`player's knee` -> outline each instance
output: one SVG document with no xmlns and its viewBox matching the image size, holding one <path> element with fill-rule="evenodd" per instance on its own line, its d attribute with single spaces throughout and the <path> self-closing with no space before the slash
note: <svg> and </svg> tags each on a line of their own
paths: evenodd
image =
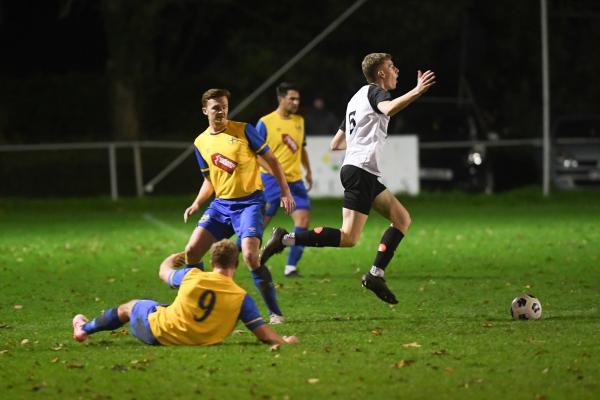
<svg viewBox="0 0 600 400">
<path fill-rule="evenodd" d="M 197 254 L 198 252 L 194 245 L 190 243 L 188 243 L 185 248 L 185 256 L 187 261 L 190 262 L 194 262 L 198 255 Z"/>
<path fill-rule="evenodd" d="M 243 258 L 246 265 L 253 269 L 259 266 L 260 261 L 259 260 L 259 256 L 257 252 L 244 252 L 243 254 Z"/>
<path fill-rule="evenodd" d="M 360 233 L 357 234 L 347 233 L 342 232 L 340 244 L 340 247 L 354 247 L 358 242 L 360 238 Z"/>
</svg>

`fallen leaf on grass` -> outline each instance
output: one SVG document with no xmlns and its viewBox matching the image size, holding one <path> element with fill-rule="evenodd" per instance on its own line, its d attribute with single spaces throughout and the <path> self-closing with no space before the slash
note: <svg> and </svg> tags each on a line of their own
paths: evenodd
<svg viewBox="0 0 600 400">
<path fill-rule="evenodd" d="M 400 361 L 394 364 L 393 363 L 393 368 L 397 368 L 398 369 L 403 368 L 409 366 L 414 363 L 415 363 L 415 360 L 407 360 L 401 359 Z"/>
<path fill-rule="evenodd" d="M 454 371 L 454 369 L 450 367 L 446 367 L 448 368 L 445 368 L 445 372 L 448 374 L 452 374 Z"/>
<path fill-rule="evenodd" d="M 269 348 L 270 353 L 271 352 L 275 352 L 279 351 L 280 345 L 278 344 L 276 344 L 272 346 Z"/>
<path fill-rule="evenodd" d="M 56 357 L 52 359 L 51 362 L 52 363 L 58 363 L 60 361 L 59 357 Z"/>
<path fill-rule="evenodd" d="M 71 363 L 67 364 L 67 368 L 72 369 L 82 369 L 86 366 L 84 364 L 75 362 L 69 362 Z"/>
<path fill-rule="evenodd" d="M 19 304 L 15 304 L 14 307 L 15 310 L 21 310 L 23 309 L 23 305 Z"/>
<path fill-rule="evenodd" d="M 22 345 L 26 345 L 30 343 L 30 340 L 28 339 L 24 339 L 19 343 Z"/>
<path fill-rule="evenodd" d="M 56 346 L 51 348 L 54 351 L 60 351 L 64 349 L 65 349 L 65 347 L 62 343 L 58 343 Z"/>
<path fill-rule="evenodd" d="M 2 328 L 6 329 L 11 328 L 11 325 L 10 325 L 6 323 L 0 323 L 0 329 L 4 329 Z"/>
<path fill-rule="evenodd" d="M 441 350 L 433 352 L 432 355 L 442 356 L 443 355 L 447 355 L 449 354 L 447 350 L 448 349 L 441 349 Z"/>
<path fill-rule="evenodd" d="M 0 355 L 8 354 L 8 351 L 10 351 L 6 349 L 4 350 L 0 350 Z"/>
<path fill-rule="evenodd" d="M 418 348 L 422 347 L 419 343 L 415 342 L 410 342 L 412 343 L 408 343 L 401 345 L 405 348 Z"/>
<path fill-rule="evenodd" d="M 246 333 L 246 331 L 244 330 L 234 330 L 232 333 L 232 335 L 241 335 Z"/>
<path fill-rule="evenodd" d="M 543 374 L 547 374 L 549 370 L 549 368 L 546 368 L 543 370 L 542 371 Z"/>
<path fill-rule="evenodd" d="M 124 365 L 120 364 L 116 364 L 111 367 L 111 370 L 121 372 L 126 372 L 128 371 L 128 367 Z"/>
<path fill-rule="evenodd" d="M 494 327 L 494 324 L 490 322 L 484 322 L 486 323 L 482 323 L 481 326 L 485 328 L 489 328 Z"/>
<path fill-rule="evenodd" d="M 382 330 L 380 328 L 376 328 L 371 331 L 371 332 L 373 335 L 374 336 L 381 336 L 382 334 Z"/>
<path fill-rule="evenodd" d="M 310 378 L 306 381 L 310 384 L 315 384 L 319 382 L 319 378 Z"/>
</svg>

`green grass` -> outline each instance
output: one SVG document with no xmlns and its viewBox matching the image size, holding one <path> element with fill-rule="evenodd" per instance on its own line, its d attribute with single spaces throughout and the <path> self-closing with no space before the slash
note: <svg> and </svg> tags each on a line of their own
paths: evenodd
<svg viewBox="0 0 600 400">
<path fill-rule="evenodd" d="M 535 189 L 489 197 L 458 194 L 430 194 L 402 199 L 414 218 L 410 234 L 403 242 L 385 276 L 401 302 L 396 306 L 388 306 L 360 287 L 360 277 L 371 263 L 386 222 L 373 214 L 356 249 L 307 249 L 300 266 L 303 278 L 292 281 L 283 277 L 284 256 L 277 256 L 270 262 L 282 306 L 289 323 L 276 328 L 282 334 L 298 334 L 301 343 L 272 352 L 242 328 L 222 345 L 207 347 L 150 347 L 123 332 L 97 334 L 83 345 L 71 340 L 71 317 L 79 311 L 92 317 L 103 309 L 140 296 L 168 303 L 175 295 L 157 277 L 157 266 L 167 254 L 182 249 L 192 228 L 182 224 L 182 213 L 191 198 L 151 198 L 113 202 L 103 199 L 73 200 L 0 200 L 0 393 L 2 398 L 81 398 L 90 399 L 197 398 L 209 399 L 266 398 L 288 399 L 321 398 L 408 398 L 591 399 L 600 397 L 600 193 L 565 193 L 544 200 Z M 544 305 L 541 321 L 511 321 L 508 310 L 511 300 L 521 292 L 532 292 Z M 314 201 L 313 225 L 339 226 L 341 218 L 340 200 Z M 238 281 L 256 298 L 263 313 L 265 309 L 244 266 L 237 274 Z M 279 216 L 274 222 L 290 226 L 288 220 Z"/>
</svg>

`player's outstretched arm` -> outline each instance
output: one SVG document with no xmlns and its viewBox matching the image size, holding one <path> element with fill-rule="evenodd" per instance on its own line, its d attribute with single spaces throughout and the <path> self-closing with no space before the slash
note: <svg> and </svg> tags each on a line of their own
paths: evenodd
<svg viewBox="0 0 600 400">
<path fill-rule="evenodd" d="M 330 150 L 334 151 L 337 150 L 344 150 L 346 149 L 346 145 L 345 132 L 341 129 L 339 129 L 333 139 L 331 140 L 330 145 Z"/>
<path fill-rule="evenodd" d="M 184 213 L 184 223 L 188 223 L 189 216 L 196 212 L 204 202 L 208 200 L 214 193 L 214 188 L 209 178 L 205 175 L 204 181 L 201 187 L 197 196 L 192 205 L 187 208 Z"/>
<path fill-rule="evenodd" d="M 264 343 L 273 344 L 295 344 L 299 341 L 296 336 L 280 336 L 267 325 L 263 324 L 252 330 L 256 337 Z"/>
<path fill-rule="evenodd" d="M 276 179 L 280 188 L 281 192 L 281 205 L 285 210 L 288 215 L 294 211 L 295 207 L 295 202 L 291 193 L 284 174 L 282 169 L 279 163 L 276 158 L 273 154 L 271 150 L 269 150 L 262 154 L 263 159 L 267 162 L 273 172 L 273 175 Z"/>
<path fill-rule="evenodd" d="M 410 91 L 399 97 L 392 100 L 379 102 L 377 106 L 381 112 L 387 116 L 392 116 L 408 106 L 429 89 L 435 82 L 436 77 L 433 71 L 429 70 L 423 73 L 419 70 L 417 74 L 417 85 Z"/>
<path fill-rule="evenodd" d="M 170 285 L 169 278 L 172 272 L 176 271 L 177 269 L 185 264 L 185 252 L 176 253 L 172 254 L 165 259 L 161 264 L 159 268 L 159 276 L 161 280 Z"/>
</svg>

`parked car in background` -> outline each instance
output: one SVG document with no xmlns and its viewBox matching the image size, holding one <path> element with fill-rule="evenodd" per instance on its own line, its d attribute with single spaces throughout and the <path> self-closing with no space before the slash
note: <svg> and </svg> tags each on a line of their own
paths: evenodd
<svg viewBox="0 0 600 400">
<path fill-rule="evenodd" d="M 553 125 L 552 132 L 552 175 L 554 186 L 558 189 L 568 190 L 582 188 L 595 188 L 600 189 L 600 115 L 569 115 L 557 118 Z"/>
</svg>

